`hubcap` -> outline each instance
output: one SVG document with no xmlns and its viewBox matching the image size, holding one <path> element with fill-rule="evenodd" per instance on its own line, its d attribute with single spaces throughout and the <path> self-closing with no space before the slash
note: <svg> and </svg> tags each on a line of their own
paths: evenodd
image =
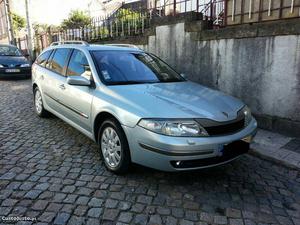
<svg viewBox="0 0 300 225">
<path fill-rule="evenodd" d="M 36 111 L 40 114 L 42 111 L 42 106 L 43 108 L 42 103 L 42 99 L 41 94 L 39 90 L 38 89 L 35 93 L 35 103 Z"/>
<path fill-rule="evenodd" d="M 120 140 L 116 132 L 113 128 L 109 127 L 106 127 L 102 134 L 101 141 L 101 149 L 105 160 L 107 164 L 111 167 L 116 167 L 119 165 L 121 158 L 121 145 Z"/>
</svg>

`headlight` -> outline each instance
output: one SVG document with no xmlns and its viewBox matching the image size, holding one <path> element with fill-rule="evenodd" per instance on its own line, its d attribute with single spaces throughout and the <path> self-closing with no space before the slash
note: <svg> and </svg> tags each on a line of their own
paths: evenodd
<svg viewBox="0 0 300 225">
<path fill-rule="evenodd" d="M 250 122 L 252 118 L 251 111 L 249 107 L 247 106 L 245 106 L 242 110 L 243 113 L 245 117 L 245 126 L 249 126 L 248 125 Z"/>
<path fill-rule="evenodd" d="M 27 64 L 21 64 L 20 67 L 30 67 L 30 64 L 26 63 Z"/>
<path fill-rule="evenodd" d="M 204 136 L 208 136 L 208 134 L 204 128 L 199 125 L 196 121 L 192 120 L 181 120 L 149 119 L 142 119 L 139 123 L 138 125 L 144 128 L 153 132 L 165 135 L 172 136 L 193 137 Z"/>
<path fill-rule="evenodd" d="M 3 68 L 4 67 L 1 63 L 0 66 L 0 68 Z"/>
</svg>

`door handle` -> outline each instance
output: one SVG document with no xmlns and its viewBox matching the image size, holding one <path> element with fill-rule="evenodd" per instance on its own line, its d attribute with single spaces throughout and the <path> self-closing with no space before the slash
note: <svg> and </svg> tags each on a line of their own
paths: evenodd
<svg viewBox="0 0 300 225">
<path fill-rule="evenodd" d="M 42 74 L 40 78 L 42 79 L 40 80 L 44 80 L 44 76 Z"/>
<path fill-rule="evenodd" d="M 62 90 L 65 90 L 65 86 L 66 85 L 62 84 L 60 86 L 59 84 L 59 88 Z"/>
</svg>

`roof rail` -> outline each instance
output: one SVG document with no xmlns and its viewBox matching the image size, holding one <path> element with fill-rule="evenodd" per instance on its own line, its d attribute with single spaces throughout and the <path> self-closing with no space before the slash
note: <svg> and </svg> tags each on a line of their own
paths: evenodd
<svg viewBox="0 0 300 225">
<path fill-rule="evenodd" d="M 106 44 L 106 45 L 110 46 L 121 47 L 125 47 L 130 48 L 141 49 L 137 46 L 132 44 Z"/>
<path fill-rule="evenodd" d="M 70 40 L 68 41 L 62 41 L 52 42 L 50 46 L 53 46 L 67 44 L 79 44 L 87 46 L 89 45 L 88 43 L 84 41 Z"/>
</svg>

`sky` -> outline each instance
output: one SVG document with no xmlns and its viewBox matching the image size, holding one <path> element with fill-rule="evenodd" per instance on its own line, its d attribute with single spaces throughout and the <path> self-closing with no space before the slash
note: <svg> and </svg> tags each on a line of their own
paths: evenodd
<svg viewBox="0 0 300 225">
<path fill-rule="evenodd" d="M 44 23 L 49 24 L 59 25 L 63 19 L 67 18 L 71 10 L 79 9 L 83 10 L 87 10 L 87 6 L 90 0 L 30 0 L 30 8 L 31 18 L 32 22 Z M 11 7 L 14 12 L 25 17 L 25 0 L 11 0 Z"/>
</svg>

